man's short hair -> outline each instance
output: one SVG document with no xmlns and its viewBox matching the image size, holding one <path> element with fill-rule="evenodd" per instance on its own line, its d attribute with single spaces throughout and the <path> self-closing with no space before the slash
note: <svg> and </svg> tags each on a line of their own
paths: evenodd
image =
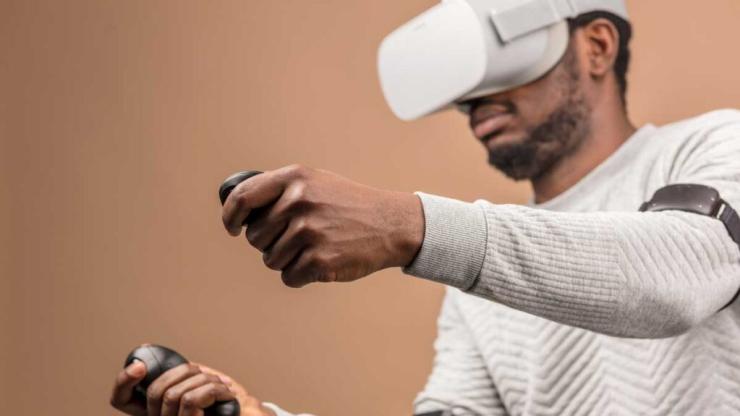
<svg viewBox="0 0 740 416">
<path fill-rule="evenodd" d="M 596 11 L 582 14 L 572 19 L 568 19 L 569 28 L 571 34 L 578 28 L 585 26 L 599 18 L 604 18 L 609 20 L 616 26 L 619 36 L 619 48 L 617 57 L 614 66 L 614 70 L 619 88 L 620 92 L 620 97 L 626 107 L 626 101 L 627 81 L 626 77 L 629 66 L 631 55 L 629 45 L 632 35 L 632 27 L 630 23 L 624 19 L 612 13 L 600 11 Z"/>
</svg>

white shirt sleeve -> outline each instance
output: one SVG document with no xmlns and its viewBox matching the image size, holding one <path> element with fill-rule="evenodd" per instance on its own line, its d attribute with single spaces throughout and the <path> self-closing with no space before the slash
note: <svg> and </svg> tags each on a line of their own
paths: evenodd
<svg viewBox="0 0 740 416">
<path fill-rule="evenodd" d="M 417 192 L 422 200 L 425 216 L 426 232 L 422 248 L 413 263 L 404 269 L 405 273 L 450 285 L 472 294 L 557 322 L 615 336 L 642 338 L 663 338 L 681 334 L 714 315 L 734 297 L 740 287 L 740 250 L 720 220 L 696 214 L 674 211 L 646 213 L 634 212 L 558 212 L 513 205 L 497 205 L 484 200 L 468 203 Z M 734 122 L 713 129 L 688 141 L 668 183 L 694 183 L 712 186 L 736 209 L 740 209 L 740 122 Z"/>
</svg>

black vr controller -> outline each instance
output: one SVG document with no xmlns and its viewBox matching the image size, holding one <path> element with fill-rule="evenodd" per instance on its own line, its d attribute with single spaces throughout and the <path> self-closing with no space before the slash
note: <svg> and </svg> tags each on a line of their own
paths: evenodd
<svg viewBox="0 0 740 416">
<path fill-rule="evenodd" d="M 151 383 L 165 372 L 182 364 L 188 363 L 188 360 L 175 351 L 162 346 L 147 344 L 134 349 L 128 356 L 125 361 L 124 368 L 128 367 L 132 363 L 137 360 L 145 364 L 147 371 L 145 378 L 135 387 L 134 392 L 138 399 L 146 402 L 146 390 Z M 207 408 L 204 412 L 206 416 L 239 416 L 241 412 L 239 404 L 237 400 L 218 402 Z"/>
</svg>

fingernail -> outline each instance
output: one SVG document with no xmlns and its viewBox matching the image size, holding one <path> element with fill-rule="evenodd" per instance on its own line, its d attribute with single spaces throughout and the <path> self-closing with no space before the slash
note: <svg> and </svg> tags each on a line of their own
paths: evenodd
<svg viewBox="0 0 740 416">
<path fill-rule="evenodd" d="M 146 367 L 143 362 L 139 361 L 135 361 L 130 365 L 126 368 L 127 375 L 128 374 L 133 377 L 138 377 L 136 378 L 143 376 L 146 372 Z"/>
<path fill-rule="evenodd" d="M 233 381 L 230 377 L 223 375 L 221 375 L 219 376 L 221 380 L 224 384 L 230 385 L 234 382 Z"/>
</svg>

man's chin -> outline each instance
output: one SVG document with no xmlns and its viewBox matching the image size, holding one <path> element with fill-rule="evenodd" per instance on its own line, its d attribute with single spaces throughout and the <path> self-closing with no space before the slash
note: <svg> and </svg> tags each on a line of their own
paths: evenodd
<svg viewBox="0 0 740 416">
<path fill-rule="evenodd" d="M 485 144 L 488 148 L 489 164 L 506 175 L 508 177 L 515 180 L 524 180 L 534 178 L 540 171 L 540 164 L 538 160 L 538 151 L 537 144 L 524 138 L 511 135 L 495 138 Z"/>
</svg>

